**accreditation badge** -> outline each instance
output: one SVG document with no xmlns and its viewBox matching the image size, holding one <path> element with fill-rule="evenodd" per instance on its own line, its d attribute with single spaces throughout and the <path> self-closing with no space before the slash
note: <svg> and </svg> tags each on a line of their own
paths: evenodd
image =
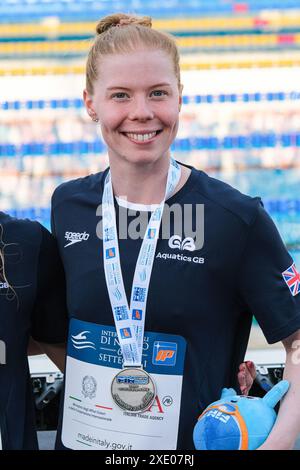
<svg viewBox="0 0 300 470">
<path fill-rule="evenodd" d="M 184 337 L 145 331 L 144 338 L 142 360 L 142 368 L 130 367 L 123 368 L 123 359 L 115 327 L 105 326 L 73 319 L 70 323 L 65 378 L 65 387 L 62 432 L 62 443 L 68 448 L 79 450 L 148 450 L 163 449 L 176 450 L 177 444 L 186 342 Z"/>
</svg>

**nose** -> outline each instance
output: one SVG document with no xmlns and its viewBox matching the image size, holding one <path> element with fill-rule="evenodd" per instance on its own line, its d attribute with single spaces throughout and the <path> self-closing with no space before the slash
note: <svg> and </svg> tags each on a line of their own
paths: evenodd
<svg viewBox="0 0 300 470">
<path fill-rule="evenodd" d="M 143 122 L 154 118 L 154 113 L 151 107 L 151 103 L 148 102 L 147 97 L 141 96 L 134 98 L 128 117 L 132 120 L 137 120 Z"/>
</svg>

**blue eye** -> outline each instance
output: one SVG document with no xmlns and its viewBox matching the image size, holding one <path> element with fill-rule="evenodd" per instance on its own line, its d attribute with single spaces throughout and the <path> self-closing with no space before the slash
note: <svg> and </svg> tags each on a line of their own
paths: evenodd
<svg viewBox="0 0 300 470">
<path fill-rule="evenodd" d="M 153 97 L 161 97 L 167 95 L 167 92 L 162 90 L 156 90 L 151 93 L 155 96 Z"/>
<path fill-rule="evenodd" d="M 126 98 L 128 95 L 126 93 L 122 92 L 117 92 L 119 93 L 116 93 L 112 96 L 113 98 L 122 99 Z"/>
</svg>

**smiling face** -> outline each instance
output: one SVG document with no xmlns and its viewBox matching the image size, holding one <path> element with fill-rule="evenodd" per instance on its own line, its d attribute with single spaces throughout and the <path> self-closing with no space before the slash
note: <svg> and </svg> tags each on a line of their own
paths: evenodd
<svg viewBox="0 0 300 470">
<path fill-rule="evenodd" d="M 108 55 L 103 57 L 99 66 L 99 75 L 93 86 L 93 95 L 89 95 L 85 89 L 84 94 L 84 100 L 89 114 L 96 115 L 100 122 L 102 135 L 107 145 L 110 161 L 126 161 L 133 164 L 154 163 L 168 155 L 169 149 L 177 133 L 179 113 L 181 102 L 181 95 L 171 59 L 164 51 L 140 49 L 132 53 Z"/>
</svg>

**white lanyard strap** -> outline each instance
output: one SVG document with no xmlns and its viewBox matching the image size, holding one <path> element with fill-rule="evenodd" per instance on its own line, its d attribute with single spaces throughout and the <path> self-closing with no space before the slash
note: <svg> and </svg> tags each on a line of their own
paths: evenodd
<svg viewBox="0 0 300 470">
<path fill-rule="evenodd" d="M 103 259 L 106 282 L 119 342 L 122 352 L 124 362 L 123 366 L 141 366 L 146 310 L 146 305 L 151 275 L 165 200 L 170 196 L 175 189 L 180 179 L 181 173 L 180 166 L 171 157 L 164 199 L 152 214 L 141 246 L 135 270 L 129 308 L 124 285 L 120 261 L 114 200 L 110 170 L 106 177 L 102 199 L 103 215 Z"/>
</svg>

